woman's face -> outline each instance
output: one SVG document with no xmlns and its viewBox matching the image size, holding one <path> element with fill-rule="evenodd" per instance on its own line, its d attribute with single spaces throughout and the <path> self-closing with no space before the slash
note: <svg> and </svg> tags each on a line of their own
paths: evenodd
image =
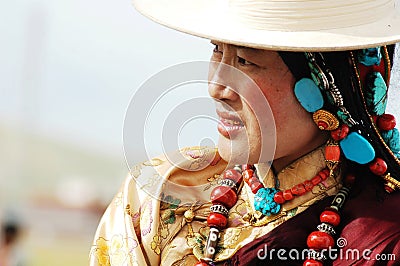
<svg viewBox="0 0 400 266">
<path fill-rule="evenodd" d="M 293 90 L 295 83 L 294 77 L 277 52 L 243 47 L 212 41 L 215 46 L 211 60 L 209 74 L 209 94 L 217 100 L 217 113 L 220 119 L 218 130 L 220 134 L 218 146 L 221 157 L 234 163 L 255 163 L 265 161 L 267 157 L 260 158 L 261 150 L 261 139 L 267 135 L 273 136 L 263 133 L 274 127 L 272 119 L 263 119 L 255 110 L 260 110 L 256 105 L 267 105 L 262 98 L 255 100 L 250 100 L 250 106 L 246 95 L 252 95 L 255 86 L 248 86 L 241 84 L 237 90 L 221 84 L 229 84 L 229 80 L 223 80 L 232 78 L 225 74 L 221 63 L 234 67 L 250 77 L 259 87 L 263 96 L 267 99 L 275 121 L 276 133 L 276 150 L 273 156 L 275 169 L 283 168 L 283 167 L 322 144 L 326 139 L 326 135 L 321 132 L 312 120 L 311 114 L 304 110 L 295 97 Z M 241 154 L 248 152 L 248 161 L 243 161 Z M 270 143 L 268 139 L 263 143 Z"/>
</svg>

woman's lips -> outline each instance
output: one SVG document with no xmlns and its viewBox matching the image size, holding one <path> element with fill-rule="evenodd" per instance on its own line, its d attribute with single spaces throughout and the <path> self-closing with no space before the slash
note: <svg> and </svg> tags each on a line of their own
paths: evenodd
<svg viewBox="0 0 400 266">
<path fill-rule="evenodd" d="M 217 113 L 220 118 L 220 120 L 217 127 L 220 134 L 225 137 L 229 139 L 230 139 L 237 135 L 239 131 L 243 129 L 244 125 L 238 116 L 225 112 L 219 112 L 217 109 Z"/>
</svg>

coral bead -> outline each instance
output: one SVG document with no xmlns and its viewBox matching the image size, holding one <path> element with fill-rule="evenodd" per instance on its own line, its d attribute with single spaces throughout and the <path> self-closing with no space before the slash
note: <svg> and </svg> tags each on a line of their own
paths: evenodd
<svg viewBox="0 0 400 266">
<path fill-rule="evenodd" d="M 379 176 L 385 174 L 386 170 L 387 170 L 387 166 L 386 162 L 382 159 L 380 158 L 376 158 L 374 161 L 369 164 L 369 167 L 372 173 Z"/>
<path fill-rule="evenodd" d="M 215 187 L 211 193 L 211 194 L 210 198 L 213 204 L 217 204 L 218 203 L 223 205 L 228 208 L 229 208 L 233 207 L 237 200 L 237 196 L 234 190 L 229 187 L 225 186 L 218 186 L 216 187 Z"/>
<path fill-rule="evenodd" d="M 237 184 L 242 182 L 242 175 L 237 171 L 233 169 L 225 170 L 222 176 L 225 179 L 229 179 L 233 181 Z"/>
<path fill-rule="evenodd" d="M 294 195 L 299 195 L 297 196 L 303 195 L 306 191 L 306 190 L 303 184 L 299 184 L 291 188 L 291 193 Z"/>
<path fill-rule="evenodd" d="M 377 124 L 380 130 L 384 130 L 387 131 L 392 129 L 395 128 L 396 124 L 396 121 L 394 116 L 390 114 L 384 114 L 380 116 L 377 121 Z"/>
<path fill-rule="evenodd" d="M 343 139 L 347 136 L 349 132 L 349 128 L 346 124 L 342 124 L 340 127 L 335 130 L 331 131 L 331 136 L 334 140 L 338 141 Z"/>
<path fill-rule="evenodd" d="M 290 189 L 287 190 L 286 189 L 283 193 L 283 196 L 286 201 L 292 200 L 294 197 Z"/>
<path fill-rule="evenodd" d="M 311 182 L 313 181 L 308 180 L 304 182 L 303 183 L 306 190 L 307 191 L 311 191 L 314 186 L 315 185 Z"/>
<path fill-rule="evenodd" d="M 283 192 L 281 191 L 277 192 L 274 196 L 274 201 L 279 204 L 282 204 L 286 201 L 283 196 Z"/>
<path fill-rule="evenodd" d="M 246 164 L 242 165 L 242 171 L 249 170 L 253 170 L 254 169 L 253 165 L 249 164 Z"/>
<path fill-rule="evenodd" d="M 325 232 L 318 231 L 314 231 L 308 236 L 307 240 L 307 244 L 309 248 L 319 250 L 323 249 L 327 249 L 334 246 L 334 240 L 332 236 Z"/>
<path fill-rule="evenodd" d="M 326 122 L 322 121 L 318 121 L 317 124 L 318 128 L 322 130 L 326 130 L 329 126 Z"/>
<path fill-rule="evenodd" d="M 389 194 L 395 191 L 394 190 L 391 186 L 390 186 L 387 184 L 385 184 L 384 187 L 385 191 Z"/>
<path fill-rule="evenodd" d="M 319 261 L 312 259 L 308 259 L 304 261 L 303 266 L 323 266 L 323 263 Z"/>
<path fill-rule="evenodd" d="M 208 226 L 212 226 L 216 227 L 220 229 L 224 229 L 226 227 L 227 223 L 227 216 L 226 218 L 223 214 L 217 213 L 210 213 L 207 219 L 207 222 Z"/>
<path fill-rule="evenodd" d="M 325 156 L 326 160 L 331 161 L 339 161 L 340 159 L 340 147 L 335 145 L 329 145 L 325 147 Z"/>
<path fill-rule="evenodd" d="M 263 184 L 258 181 L 256 182 L 254 182 L 250 184 L 250 187 L 253 194 L 256 194 L 258 190 L 264 187 Z"/>
<path fill-rule="evenodd" d="M 326 210 L 322 212 L 320 216 L 320 221 L 323 223 L 327 223 L 331 225 L 335 226 L 339 225 L 340 221 L 340 215 L 336 212 L 330 210 Z"/>
<path fill-rule="evenodd" d="M 247 182 L 249 181 L 252 176 L 253 178 L 254 172 L 254 171 L 250 169 L 246 169 L 248 170 L 244 170 L 242 174 L 244 180 Z"/>
<path fill-rule="evenodd" d="M 317 175 L 313 178 L 311 180 L 312 184 L 315 186 L 319 184 L 322 180 L 321 176 L 319 174 Z"/>
<path fill-rule="evenodd" d="M 322 180 L 326 180 L 328 177 L 330 173 L 329 174 L 329 170 L 325 169 L 323 171 L 319 172 L 319 176 L 320 176 Z"/>
<path fill-rule="evenodd" d="M 206 262 L 200 261 L 196 263 L 195 266 L 209 266 Z"/>
</svg>

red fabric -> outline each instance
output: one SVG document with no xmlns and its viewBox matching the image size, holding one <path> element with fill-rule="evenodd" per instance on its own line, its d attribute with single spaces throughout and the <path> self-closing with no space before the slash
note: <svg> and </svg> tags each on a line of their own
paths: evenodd
<svg viewBox="0 0 400 266">
<path fill-rule="evenodd" d="M 327 261 L 324 265 L 346 266 L 351 265 L 400 265 L 400 193 L 385 195 L 381 184 L 375 183 L 376 177 L 357 181 L 356 187 L 364 189 L 354 189 L 351 196 L 347 201 L 341 213 L 341 225 L 336 229 L 338 233 L 337 237 L 344 237 L 348 243 L 341 250 L 343 255 L 341 259 L 337 259 L 333 261 Z M 319 223 L 319 216 L 325 207 L 329 206 L 332 198 L 328 198 L 312 206 L 306 211 L 294 217 L 264 236 L 248 244 L 242 248 L 228 261 L 223 265 L 302 265 L 303 260 L 290 260 L 289 249 L 297 249 L 301 255 L 302 249 L 307 249 L 306 240 L 308 235 L 315 230 Z M 267 244 L 267 250 L 276 249 L 273 258 L 259 259 L 257 253 L 261 249 L 265 250 Z M 386 261 L 372 260 L 378 254 L 395 254 L 396 260 Z M 346 260 L 345 253 L 357 248 L 360 255 L 358 259 L 349 255 Z M 285 256 L 288 260 L 280 260 L 276 254 L 278 249 L 283 249 L 287 251 Z M 367 254 L 371 260 L 362 257 L 363 252 L 369 250 L 373 253 Z"/>
</svg>

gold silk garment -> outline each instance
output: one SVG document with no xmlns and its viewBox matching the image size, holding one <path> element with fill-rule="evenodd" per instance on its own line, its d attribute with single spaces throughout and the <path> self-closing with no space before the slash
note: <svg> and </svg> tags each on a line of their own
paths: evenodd
<svg viewBox="0 0 400 266">
<path fill-rule="evenodd" d="M 103 216 L 98 227 L 90 253 L 90 265 L 114 266 L 133 265 L 194 265 L 203 254 L 209 230 L 206 220 L 210 210 L 210 192 L 222 181 L 219 175 L 226 167 L 226 162 L 220 159 L 216 149 L 195 147 L 181 150 L 182 157 L 177 166 L 173 166 L 164 158 L 157 158 L 134 167 Z M 279 214 L 257 220 L 249 219 L 254 213 L 253 203 L 254 195 L 245 184 L 238 193 L 238 201 L 229 211 L 228 227 L 222 231 L 215 258 L 216 262 L 228 259 L 239 249 L 253 240 L 266 234 L 292 217 L 306 210 L 308 206 L 321 199 L 334 194 L 341 188 L 339 178 L 329 177 L 325 181 L 314 187 L 311 191 L 284 204 Z M 281 171 L 277 176 L 281 190 L 285 190 L 314 176 L 325 167 L 323 146 L 306 155 Z M 266 164 L 258 164 L 257 170 L 264 185 L 269 187 L 273 186 L 275 177 Z"/>
</svg>

